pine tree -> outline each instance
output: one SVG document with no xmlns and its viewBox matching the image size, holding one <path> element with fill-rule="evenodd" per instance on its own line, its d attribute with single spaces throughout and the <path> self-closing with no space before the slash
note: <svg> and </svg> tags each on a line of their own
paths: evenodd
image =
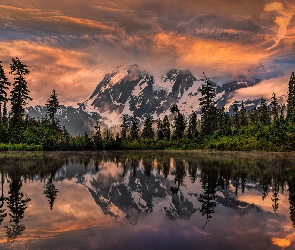
<svg viewBox="0 0 295 250">
<path fill-rule="evenodd" d="M 138 140 L 139 138 L 139 122 L 137 118 L 137 116 L 136 118 L 134 114 L 130 119 L 130 136 L 131 140 Z"/>
<path fill-rule="evenodd" d="M 279 119 L 279 110 L 278 105 L 277 98 L 275 93 L 273 93 L 271 99 L 271 103 L 272 107 L 271 111 L 272 117 L 274 123 L 278 123 L 277 122 Z"/>
<path fill-rule="evenodd" d="M 288 92 L 287 109 L 287 115 L 286 119 L 291 122 L 295 122 L 295 76 L 293 71 L 292 73 L 289 81 L 288 88 Z"/>
<path fill-rule="evenodd" d="M 188 136 L 187 134 L 188 139 L 194 139 L 198 136 L 197 123 L 197 116 L 196 112 L 193 111 L 189 118 L 188 131 Z"/>
<path fill-rule="evenodd" d="M 174 115 L 174 122 L 173 126 L 175 129 L 173 135 L 173 139 L 177 140 L 179 142 L 183 137 L 186 126 L 186 122 L 183 114 L 181 114 L 176 104 L 174 104 L 170 109 L 171 112 L 174 113 L 176 112 L 177 113 L 175 117 Z"/>
<path fill-rule="evenodd" d="M 233 105 L 233 113 L 234 111 L 233 116 L 233 122 L 235 127 L 239 128 L 240 124 L 239 114 L 239 110 L 238 105 L 236 100 Z"/>
<path fill-rule="evenodd" d="M 246 113 L 245 104 L 244 106 L 244 101 L 242 101 L 240 111 L 240 122 L 241 126 L 247 126 L 248 124 Z"/>
<path fill-rule="evenodd" d="M 154 137 L 154 132 L 152 126 L 153 122 L 151 117 L 149 116 L 148 116 L 145 121 L 142 133 L 142 137 L 148 139 L 153 139 Z"/>
<path fill-rule="evenodd" d="M 269 125 L 270 123 L 270 119 L 269 112 L 266 101 L 262 96 L 261 99 L 261 103 L 259 109 L 258 107 L 259 117 L 259 122 L 263 125 Z"/>
<path fill-rule="evenodd" d="M 165 115 L 163 119 L 162 128 L 163 135 L 163 139 L 168 140 L 166 141 L 170 141 L 170 138 L 171 132 L 169 119 L 167 115 Z"/>
<path fill-rule="evenodd" d="M 163 128 L 163 124 L 161 120 L 162 119 L 159 119 L 157 125 L 157 139 L 159 140 L 163 140 L 164 138 Z"/>
<path fill-rule="evenodd" d="M 14 79 L 13 88 L 11 92 L 11 115 L 12 115 L 10 123 L 13 128 L 16 127 L 20 127 L 22 124 L 22 118 L 24 114 L 24 107 L 27 103 L 27 101 L 31 101 L 32 99 L 33 98 L 29 97 L 29 91 L 28 89 L 26 79 L 25 81 L 24 76 L 29 74 L 30 72 L 27 68 L 28 66 L 21 63 L 21 62 L 17 57 L 16 59 L 12 58 L 12 62 L 10 65 L 11 72 L 9 73 L 15 75 Z"/>
<path fill-rule="evenodd" d="M 202 96 L 203 97 L 199 98 L 201 110 L 201 130 L 203 134 L 205 136 L 213 133 L 216 128 L 216 103 L 214 99 L 215 99 L 216 93 L 215 88 L 213 88 L 212 82 L 208 79 L 204 73 L 203 73 L 205 77 L 205 82 L 199 90 L 201 92 Z"/>
<path fill-rule="evenodd" d="M 94 126 L 95 130 L 95 135 L 94 133 L 93 139 L 95 146 L 96 149 L 102 149 L 102 138 L 100 128 L 100 126 L 97 121 L 95 128 Z"/>
<path fill-rule="evenodd" d="M 2 105 L 3 103 L 3 109 L 6 108 L 6 104 L 8 100 L 7 97 L 7 93 L 6 91 L 11 84 L 8 81 L 8 79 L 5 74 L 3 66 L 1 65 L 2 61 L 0 61 L 0 124 L 3 120 Z"/>
<path fill-rule="evenodd" d="M 127 114 L 123 114 L 121 118 L 122 122 L 121 126 L 120 124 L 121 130 L 121 137 L 122 139 L 126 139 L 127 137 L 127 133 L 129 130 L 130 122 L 130 118 Z"/>
<path fill-rule="evenodd" d="M 59 107 L 59 102 L 57 96 L 57 95 L 54 89 L 53 89 L 52 93 L 50 97 L 47 101 L 46 105 L 47 109 L 47 113 L 51 122 L 51 123 L 54 128 L 56 124 L 55 121 L 55 114 L 60 106 Z"/>
</svg>

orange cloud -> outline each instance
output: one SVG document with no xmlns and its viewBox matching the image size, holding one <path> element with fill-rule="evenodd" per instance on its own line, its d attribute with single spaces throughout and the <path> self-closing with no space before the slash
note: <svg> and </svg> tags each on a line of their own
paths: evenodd
<svg viewBox="0 0 295 250">
<path fill-rule="evenodd" d="M 272 239 L 272 244 L 276 245 L 283 249 L 289 247 L 291 245 L 291 241 L 287 239 L 284 239 L 275 237 L 273 238 Z"/>
<path fill-rule="evenodd" d="M 216 69 L 219 73 L 231 72 L 235 74 L 242 72 L 247 68 L 259 64 L 264 59 L 268 57 L 270 53 L 264 51 L 262 45 L 257 45 L 254 47 L 248 45 L 244 45 L 240 43 L 222 41 L 218 41 L 200 38 L 189 37 L 171 32 L 172 33 L 165 33 L 163 32 L 156 35 L 153 40 L 155 45 L 155 50 L 162 51 L 173 51 L 173 54 L 177 56 L 178 63 L 184 65 L 191 65 L 195 67 L 209 69 L 211 76 Z"/>
<path fill-rule="evenodd" d="M 266 5 L 264 10 L 267 12 L 272 11 L 276 11 L 281 15 L 276 17 L 275 22 L 279 27 L 279 29 L 276 37 L 274 45 L 268 48 L 269 50 L 274 48 L 278 46 L 280 42 L 285 36 L 287 32 L 287 28 L 294 14 L 295 9 L 292 6 L 287 12 L 285 9 L 282 3 L 278 2 L 273 2 L 273 3 Z"/>
</svg>

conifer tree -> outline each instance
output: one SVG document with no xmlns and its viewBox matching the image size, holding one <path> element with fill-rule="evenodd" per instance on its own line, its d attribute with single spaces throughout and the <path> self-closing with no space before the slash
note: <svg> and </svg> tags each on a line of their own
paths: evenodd
<svg viewBox="0 0 295 250">
<path fill-rule="evenodd" d="M 183 114 L 181 114 L 179 109 L 178 108 L 176 104 L 174 104 L 170 109 L 170 110 L 172 113 L 176 113 L 176 116 L 174 116 L 174 122 L 173 126 L 175 129 L 173 135 L 173 139 L 177 140 L 179 142 L 183 137 L 186 126 L 186 122 Z"/>
<path fill-rule="evenodd" d="M 7 93 L 6 91 L 11 84 L 8 81 L 8 79 L 5 74 L 3 66 L 1 65 L 2 61 L 0 61 L 0 123 L 1 123 L 3 119 L 2 106 L 3 103 L 3 110 L 5 106 L 5 110 L 6 108 L 6 104 L 8 100 L 7 97 Z"/>
<path fill-rule="evenodd" d="M 136 116 L 134 114 L 130 119 L 130 136 L 131 140 L 138 140 L 139 138 L 139 122 Z"/>
<path fill-rule="evenodd" d="M 233 105 L 233 113 L 234 111 L 233 118 L 233 122 L 235 127 L 239 128 L 240 124 L 239 114 L 239 110 L 238 105 L 236 100 Z"/>
<path fill-rule="evenodd" d="M 154 132 L 152 126 L 153 122 L 150 116 L 148 116 L 145 121 L 142 133 L 142 137 L 148 139 L 153 139 L 154 137 Z"/>
<path fill-rule="evenodd" d="M 164 138 L 163 128 L 163 124 L 160 118 L 159 119 L 157 125 L 157 139 L 159 140 L 163 140 Z"/>
<path fill-rule="evenodd" d="M 201 130 L 204 135 L 208 135 L 213 133 L 216 128 L 216 103 L 214 99 L 215 99 L 216 93 L 215 88 L 213 88 L 212 82 L 208 79 L 204 73 L 203 73 L 205 77 L 205 82 L 201 87 L 199 90 L 201 92 L 202 96 L 203 97 L 199 98 L 201 110 Z"/>
<path fill-rule="evenodd" d="M 287 115 L 286 119 L 291 122 L 295 122 L 295 76 L 293 71 L 292 73 L 289 81 L 288 88 L 288 92 L 287 109 Z"/>
<path fill-rule="evenodd" d="M 248 125 L 246 113 L 246 110 L 243 99 L 242 101 L 240 111 L 240 122 L 241 126 L 246 126 Z"/>
<path fill-rule="evenodd" d="M 23 64 L 18 58 L 12 58 L 12 62 L 10 65 L 11 72 L 9 73 L 15 75 L 14 79 L 13 88 L 11 92 L 11 115 L 12 115 L 10 123 L 13 128 L 16 127 L 20 127 L 22 124 L 22 118 L 24 114 L 24 108 L 28 101 L 32 101 L 32 98 L 28 96 L 30 91 L 28 89 L 26 79 L 25 81 L 24 76 L 29 74 L 30 72 L 27 68 L 28 66 Z"/>
<path fill-rule="evenodd" d="M 269 112 L 266 101 L 262 96 L 261 99 L 261 103 L 259 109 L 258 108 L 259 114 L 259 122 L 263 125 L 269 125 L 270 123 L 270 119 Z"/>
<path fill-rule="evenodd" d="M 59 102 L 57 96 L 57 95 L 54 89 L 53 89 L 52 93 L 50 97 L 47 101 L 46 105 L 47 109 L 47 113 L 51 122 L 52 126 L 55 127 L 55 114 L 60 106 L 59 107 Z"/>
<path fill-rule="evenodd" d="M 167 115 L 165 115 L 163 119 L 162 128 L 163 135 L 163 139 L 168 140 L 166 141 L 170 141 L 170 138 L 171 132 L 169 119 Z"/>
<path fill-rule="evenodd" d="M 192 139 L 196 138 L 198 134 L 197 125 L 197 116 L 196 112 L 193 111 L 189 118 L 188 131 L 188 135 L 187 133 L 188 139 Z"/>
<path fill-rule="evenodd" d="M 272 108 L 271 110 L 273 122 L 276 123 L 279 119 L 279 110 L 278 105 L 277 98 L 275 93 L 273 93 L 271 98 L 271 102 Z"/>
<path fill-rule="evenodd" d="M 97 121 L 96 126 L 94 126 L 95 130 L 95 135 L 94 133 L 93 139 L 95 146 L 96 149 L 102 149 L 102 138 L 100 128 L 100 126 Z"/>
<path fill-rule="evenodd" d="M 129 115 L 125 114 L 123 114 L 121 118 L 122 122 L 121 126 L 120 124 L 121 130 L 121 137 L 122 139 L 126 139 L 127 137 L 127 132 L 129 131 L 130 119 Z"/>
</svg>

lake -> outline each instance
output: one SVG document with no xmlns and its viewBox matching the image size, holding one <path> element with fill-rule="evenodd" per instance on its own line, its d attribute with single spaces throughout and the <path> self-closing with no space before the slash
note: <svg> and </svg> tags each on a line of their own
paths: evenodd
<svg viewBox="0 0 295 250">
<path fill-rule="evenodd" d="M 0 154 L 0 249 L 159 249 L 293 249 L 295 245 L 295 155 L 290 153 L 195 152 L 191 151 L 178 151 L 164 152 L 160 151 L 134 152 L 80 152 L 4 153 Z"/>
</svg>

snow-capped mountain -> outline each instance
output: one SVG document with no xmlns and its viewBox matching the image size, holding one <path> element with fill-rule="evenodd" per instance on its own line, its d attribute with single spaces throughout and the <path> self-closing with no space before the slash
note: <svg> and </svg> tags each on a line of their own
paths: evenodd
<svg viewBox="0 0 295 250">
<path fill-rule="evenodd" d="M 76 134 L 91 131 L 97 121 L 103 126 L 111 127 L 120 124 L 122 114 L 134 115 L 139 118 L 143 118 L 149 114 L 155 119 L 161 118 L 166 114 L 170 114 L 169 108 L 174 104 L 177 104 L 181 112 L 188 115 L 195 111 L 199 111 L 199 99 L 201 95 L 198 89 L 204 83 L 204 79 L 198 79 L 188 70 L 170 69 L 164 76 L 157 78 L 144 71 L 137 65 L 121 65 L 112 72 L 106 75 L 93 92 L 89 99 L 80 104 L 78 108 L 61 106 L 56 118 L 65 126 L 71 134 Z M 257 79 L 251 81 L 243 77 L 237 79 L 219 86 L 213 83 L 216 88 L 216 99 L 218 108 L 224 106 L 230 111 L 232 102 L 229 102 L 232 98 L 235 91 L 239 89 L 253 86 L 261 81 Z M 38 106 L 36 107 L 30 107 L 26 110 L 31 116 L 40 117 L 46 113 L 46 107 Z M 246 103 L 248 109 L 252 108 L 258 104 L 260 100 L 248 100 Z"/>
</svg>

